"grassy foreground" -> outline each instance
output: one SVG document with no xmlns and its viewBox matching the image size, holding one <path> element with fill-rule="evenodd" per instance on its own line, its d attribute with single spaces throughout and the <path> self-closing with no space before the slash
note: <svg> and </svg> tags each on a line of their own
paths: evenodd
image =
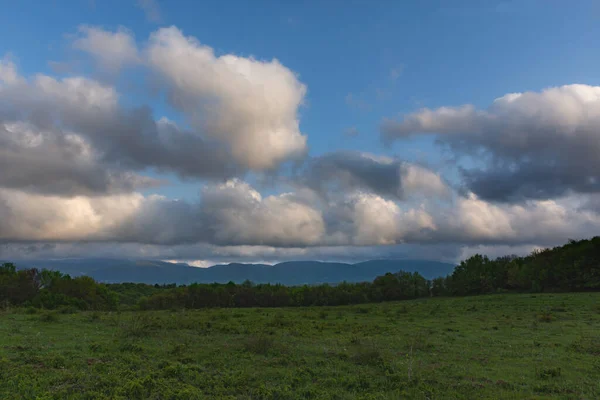
<svg viewBox="0 0 600 400">
<path fill-rule="evenodd" d="M 496 295 L 461 298 L 438 298 L 357 306 L 277 309 L 220 309 L 187 311 L 79 313 L 73 314 L 20 309 L 0 313 L 0 399 L 11 399 L 398 399 L 402 398 L 427 399 L 600 399 L 600 293 L 574 294 Z"/>
</svg>

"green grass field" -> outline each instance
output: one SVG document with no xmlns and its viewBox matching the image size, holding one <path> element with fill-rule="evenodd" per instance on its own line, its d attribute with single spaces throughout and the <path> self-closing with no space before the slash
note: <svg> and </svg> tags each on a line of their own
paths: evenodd
<svg viewBox="0 0 600 400">
<path fill-rule="evenodd" d="M 436 298 L 402 302 L 340 307 L 275 309 L 219 309 L 186 311 L 86 313 L 62 313 L 21 309 L 4 311 L 0 316 L 0 399 L 402 399 L 600 399 L 600 293 L 575 294 L 497 295 L 462 298 Z"/>
</svg>

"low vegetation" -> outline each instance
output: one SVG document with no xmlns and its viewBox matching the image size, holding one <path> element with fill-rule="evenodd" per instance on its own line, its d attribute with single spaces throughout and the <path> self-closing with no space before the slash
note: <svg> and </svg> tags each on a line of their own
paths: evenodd
<svg viewBox="0 0 600 400">
<path fill-rule="evenodd" d="M 31 314 L 25 308 L 0 313 L 0 398 L 5 399 L 287 399 L 542 399 L 600 399 L 600 311 L 594 306 L 600 303 L 600 293 L 568 293 L 564 294 L 521 294 L 421 299 L 365 305 L 312 308 L 266 308 L 107 312 L 91 311 L 64 314 L 56 311 L 44 311 Z"/>
</svg>

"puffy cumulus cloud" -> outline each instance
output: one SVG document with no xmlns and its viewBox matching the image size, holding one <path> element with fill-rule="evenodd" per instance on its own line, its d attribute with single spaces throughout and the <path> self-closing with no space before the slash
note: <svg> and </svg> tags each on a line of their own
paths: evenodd
<svg viewBox="0 0 600 400">
<path fill-rule="evenodd" d="M 77 76 L 60 79 L 40 74 L 30 77 L 20 76 L 14 63 L 7 59 L 0 61 L 0 140 L 5 146 L 0 151 L 0 166 L 11 166 L 11 172 L 0 177 L 0 187 L 19 188 L 44 194 L 60 194 L 65 196 L 100 195 L 131 191 L 156 182 L 139 175 L 152 170 L 173 173 L 185 179 L 227 179 L 245 174 L 249 170 L 273 169 L 285 160 L 305 155 L 307 138 L 299 132 L 298 109 L 302 103 L 306 88 L 291 71 L 275 60 L 267 62 L 231 55 L 216 57 L 210 48 L 199 44 L 195 39 L 185 37 L 175 28 L 160 29 L 152 35 L 146 51 L 138 53 L 132 34 L 122 28 L 113 33 L 95 27 L 83 26 L 73 43 L 75 47 L 91 54 L 103 67 L 117 69 L 124 65 L 139 61 L 156 72 L 173 102 L 183 114 L 183 125 L 164 118 L 157 120 L 149 106 L 125 107 L 116 88 L 85 77 Z"/>
<path fill-rule="evenodd" d="M 385 245 L 396 244 L 415 240 L 422 230 L 435 229 L 435 225 L 431 216 L 424 210 L 419 208 L 406 210 L 402 210 L 395 202 L 370 193 L 357 193 L 349 199 L 350 213 L 347 217 L 352 226 L 350 242 L 357 245 Z"/>
<path fill-rule="evenodd" d="M 153 33 L 144 51 L 139 52 L 127 31 L 107 32 L 86 27 L 75 44 L 89 52 L 101 63 L 114 52 L 113 69 L 138 61 L 155 74 L 183 122 L 155 118 L 150 106 L 129 107 L 116 88 L 85 77 L 22 76 L 8 58 L 0 62 L 0 251 L 5 254 L 133 255 L 144 258 L 200 260 L 254 260 L 325 259 L 355 260 L 413 254 L 448 259 L 481 245 L 519 247 L 554 245 L 596 234 L 600 226 L 598 194 L 572 194 L 596 191 L 598 165 L 598 88 L 579 85 L 551 89 L 538 93 L 510 94 L 496 100 L 486 111 L 470 106 L 421 111 L 384 126 L 386 134 L 394 138 L 420 133 L 435 133 L 457 153 L 482 158 L 486 168 L 467 167 L 462 174 L 467 188 L 454 189 L 434 170 L 394 158 L 356 152 L 336 152 L 309 159 L 298 171 L 290 192 L 264 195 L 240 178 L 250 170 L 272 170 L 282 162 L 304 155 L 307 139 L 299 130 L 298 112 L 307 90 L 294 74 L 276 60 L 263 61 L 226 54 L 217 57 L 212 49 L 170 27 Z M 202 188 L 198 202 L 181 201 L 136 192 L 157 182 L 142 175 L 156 171 L 173 173 L 182 178 L 218 180 Z M 527 198 L 519 203 L 500 203 L 489 200 Z"/>
<path fill-rule="evenodd" d="M 134 37 L 127 29 L 120 27 L 114 32 L 106 31 L 97 27 L 83 25 L 79 27 L 77 37 L 73 42 L 73 47 L 89 54 L 98 61 L 101 66 L 109 71 L 116 72 L 124 66 L 136 64 L 141 62 Z"/>
<path fill-rule="evenodd" d="M 29 120 L 38 125 L 53 125 L 57 117 L 71 124 L 81 123 L 95 114 L 105 115 L 113 112 L 117 109 L 118 101 L 118 94 L 114 88 L 84 77 L 71 77 L 58 80 L 50 76 L 39 74 L 29 80 L 19 75 L 15 65 L 2 60 L 0 67 L 10 68 L 11 73 L 0 74 L 0 115 L 5 119 L 16 119 Z"/>
<path fill-rule="evenodd" d="M 450 244 L 458 246 L 473 246 L 478 244 L 515 246 L 524 244 L 546 246 L 557 245 L 565 242 L 570 238 L 582 238 L 594 236 L 600 227 L 600 214 L 589 207 L 589 202 L 578 196 L 569 196 L 554 200 L 530 200 L 518 205 L 491 203 L 479 198 L 473 193 L 463 196 L 455 192 L 448 201 L 425 200 L 417 204 L 389 200 L 372 193 L 358 192 L 348 196 L 342 201 L 328 205 L 325 217 L 329 234 L 323 244 L 374 246 L 379 245 L 408 244 Z"/>
<path fill-rule="evenodd" d="M 127 109 L 119 106 L 119 96 L 115 89 L 86 78 L 77 77 L 58 80 L 41 74 L 29 80 L 17 75 L 16 79 L 5 80 L 0 87 L 0 141 L 8 147 L 3 148 L 0 164 L 12 165 L 12 174 L 6 174 L 0 182 L 11 180 L 9 187 L 16 187 L 19 181 L 29 189 L 66 195 L 111 193 L 117 190 L 132 190 L 142 184 L 155 183 L 134 174 L 150 168 L 175 173 L 186 178 L 224 178 L 243 172 L 245 168 L 236 164 L 225 147 L 214 141 L 208 141 L 191 130 L 182 129 L 176 124 L 164 118 L 156 122 L 149 107 Z M 34 167 L 48 167 L 37 173 L 45 176 L 43 182 L 29 174 L 21 173 L 19 166 L 28 160 L 33 164 L 23 170 L 33 172 Z M 68 163 L 73 167 L 69 172 Z"/>
<path fill-rule="evenodd" d="M 19 82 L 20 78 L 17 72 L 17 69 L 14 63 L 7 57 L 3 58 L 5 59 L 0 60 L 0 85 L 6 85 L 15 84 Z"/>
<path fill-rule="evenodd" d="M 255 190 L 247 184 L 236 179 L 219 186 L 206 188 L 203 192 L 203 213 L 215 242 L 221 244 L 234 244 L 294 246 L 317 245 L 325 233 L 325 228 L 321 212 L 310 205 L 300 201 L 291 193 L 286 193 L 276 196 L 268 196 L 264 198 Z"/>
<path fill-rule="evenodd" d="M 231 54 L 216 56 L 212 48 L 201 44 L 194 38 L 186 37 L 175 27 L 160 29 L 151 35 L 147 53 L 148 63 L 163 79 L 168 87 L 170 102 L 186 114 L 197 129 L 213 139 L 227 144 L 236 161 L 253 169 L 270 169 L 286 159 L 303 156 L 306 151 L 306 138 L 299 130 L 298 110 L 306 93 L 306 86 L 299 81 L 294 73 L 276 60 L 264 61 L 236 56 Z"/>
<path fill-rule="evenodd" d="M 130 242 L 173 245 L 189 243 L 208 243 L 227 246 L 239 245 L 300 246 L 316 245 L 323 236 L 325 228 L 320 211 L 297 199 L 291 193 L 264 197 L 247 183 L 235 179 L 220 185 L 208 185 L 202 190 L 200 203 L 191 203 L 154 196 L 147 198 L 136 213 L 123 220 L 114 232 L 114 239 Z"/>
<path fill-rule="evenodd" d="M 428 133 L 437 134 L 440 141 L 447 143 L 457 154 L 474 156 L 485 161 L 485 168 L 464 168 L 463 173 L 466 186 L 481 197 L 488 200 L 515 201 L 526 199 L 552 199 L 572 192 L 583 193 L 600 192 L 600 160 L 597 156 L 600 151 L 600 87 L 577 84 L 551 88 L 538 92 L 512 93 L 496 99 L 487 110 L 479 110 L 471 105 L 456 107 L 444 107 L 434 110 L 427 109 L 408 115 L 400 122 L 386 120 L 382 127 L 384 138 L 391 139 L 406 137 L 410 135 Z"/>
<path fill-rule="evenodd" d="M 27 123 L 0 123 L 0 187 L 19 189 L 24 191 L 67 196 L 130 192 L 134 190 L 160 184 L 157 180 L 146 177 L 127 171 L 122 171 L 102 165 L 98 155 L 86 140 L 79 136 L 71 133 L 56 134 L 55 132 L 39 130 Z"/>
<path fill-rule="evenodd" d="M 194 203 L 172 200 L 159 196 L 121 195 L 69 198 L 39 195 L 4 189 L 0 190 L 0 249 L 2 257 L 101 256 L 116 256 L 164 259 L 247 261 L 261 260 L 274 262 L 293 259 L 358 260 L 373 258 L 429 258 L 457 260 L 467 253 L 482 252 L 496 256 L 504 252 L 522 254 L 533 248 L 560 245 L 570 238 L 577 239 L 593 236 L 600 228 L 600 215 L 583 207 L 587 201 L 573 196 L 551 201 L 531 200 L 521 205 L 493 204 L 480 199 L 473 194 L 467 197 L 458 196 L 441 207 L 428 202 L 412 207 L 386 199 L 373 193 L 357 192 L 336 203 L 329 203 L 321 208 L 291 194 L 264 196 L 242 181 L 231 181 L 205 189 L 199 202 Z"/>
<path fill-rule="evenodd" d="M 113 237 L 112 232 L 129 216 L 137 212 L 144 199 L 141 195 L 136 194 L 100 197 L 79 197 L 67 198 L 24 193 L 19 191 L 0 188 L 0 241 L 70 241 L 105 240 Z"/>
<path fill-rule="evenodd" d="M 296 193 L 263 196 L 246 182 L 235 179 L 222 184 L 205 186 L 199 202 L 187 202 L 154 195 L 144 197 L 138 194 L 129 194 L 89 197 L 78 196 L 69 198 L 5 189 L 0 190 L 0 239 L 6 241 L 38 240 L 55 241 L 109 241 L 147 245 L 187 245 L 202 243 L 218 246 L 266 246 L 287 248 L 333 246 L 367 246 L 407 244 L 502 245 L 534 244 L 539 245 L 556 245 L 572 238 L 592 236 L 600 227 L 600 215 L 588 207 L 586 200 L 574 196 L 545 201 L 531 200 L 520 205 L 494 204 L 481 199 L 472 193 L 465 197 L 456 194 L 446 203 L 425 200 L 417 204 L 394 201 L 370 192 L 356 191 L 331 201 Z"/>
<path fill-rule="evenodd" d="M 600 214 L 578 207 L 584 200 L 579 196 L 573 195 L 554 200 L 530 200 L 518 205 L 502 204 L 494 204 L 481 199 L 471 192 L 467 197 L 458 197 L 453 205 L 439 208 L 434 218 L 438 225 L 438 230 L 431 236 L 432 240 L 437 241 L 470 244 L 500 244 L 515 245 L 522 244 L 555 245 L 564 243 L 569 238 L 583 238 L 593 236 L 600 227 Z"/>
<path fill-rule="evenodd" d="M 417 196 L 425 196 L 446 197 L 451 191 L 440 175 L 424 167 L 388 157 L 377 156 L 369 153 L 353 152 L 333 152 L 311 159 L 302 174 L 302 181 L 308 186 L 322 193 L 347 193 L 356 190 L 368 191 L 386 197 L 404 200 Z"/>
<path fill-rule="evenodd" d="M 221 185 L 209 186 L 203 190 L 201 202 L 189 203 L 154 195 L 145 197 L 138 194 L 66 198 L 28 194 L 21 191 L 0 189 L 0 239 L 8 241 L 38 240 L 57 241 L 87 241 L 92 240 L 172 245 L 190 243 L 208 243 L 220 245 L 245 245 L 300 246 L 316 245 L 323 236 L 325 228 L 321 213 L 307 204 L 297 200 L 293 194 L 285 194 L 263 197 L 249 185 L 236 179 Z"/>
</svg>

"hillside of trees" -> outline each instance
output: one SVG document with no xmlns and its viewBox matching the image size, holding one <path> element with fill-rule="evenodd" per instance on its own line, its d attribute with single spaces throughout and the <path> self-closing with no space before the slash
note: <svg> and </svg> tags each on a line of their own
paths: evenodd
<svg viewBox="0 0 600 400">
<path fill-rule="evenodd" d="M 401 300 L 432 296 L 461 296 L 494 293 L 501 291 L 536 292 L 600 291 L 600 236 L 587 240 L 571 241 L 563 246 L 534 252 L 526 257 L 506 256 L 492 260 L 485 256 L 475 255 L 461 262 L 449 276 L 427 280 L 416 272 L 401 271 L 380 276 L 371 282 L 295 286 L 287 286 L 276 284 L 253 284 L 250 280 L 238 285 L 232 282 L 227 284 L 155 285 L 129 283 L 113 284 L 101 284 L 86 276 L 72 278 L 68 275 L 55 271 L 31 269 L 19 270 L 12 263 L 5 263 L 0 268 L 0 304 L 5 306 L 27 306 L 51 309 L 67 306 L 87 310 L 114 310 L 120 306 L 144 309 L 196 308 L 215 307 L 269 307 L 342 305 Z"/>
</svg>

